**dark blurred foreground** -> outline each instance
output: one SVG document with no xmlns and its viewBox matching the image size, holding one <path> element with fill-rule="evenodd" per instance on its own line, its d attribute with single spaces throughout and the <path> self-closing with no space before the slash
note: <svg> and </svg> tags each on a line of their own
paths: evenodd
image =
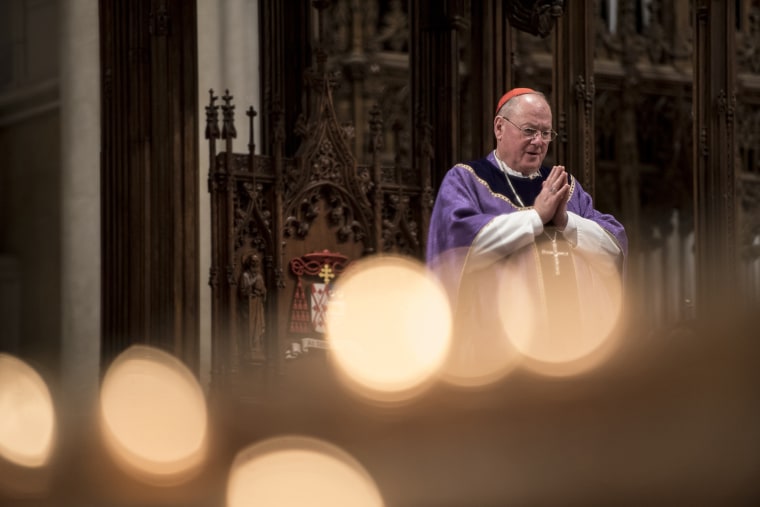
<svg viewBox="0 0 760 507">
<path fill-rule="evenodd" d="M 115 467 L 100 445 L 93 420 L 85 414 L 67 416 L 53 464 L 47 470 L 32 472 L 3 464 L 0 476 L 0 506 L 223 506 L 227 476 L 236 451 L 268 437 L 293 433 L 313 436 L 337 444 L 359 461 L 375 480 L 389 507 L 537 505 L 760 505 L 760 351 L 758 314 L 725 312 L 712 318 L 689 322 L 651 336 L 639 335 L 628 325 L 622 348 L 608 361 L 589 373 L 569 378 L 549 378 L 518 371 L 485 390 L 463 390 L 440 386 L 403 407 L 376 407 L 349 394 L 332 380 L 323 358 L 317 354 L 293 364 L 279 386 L 268 397 L 252 396 L 243 388 L 210 398 L 212 455 L 195 478 L 181 485 L 157 487 L 132 479 Z"/>
</svg>

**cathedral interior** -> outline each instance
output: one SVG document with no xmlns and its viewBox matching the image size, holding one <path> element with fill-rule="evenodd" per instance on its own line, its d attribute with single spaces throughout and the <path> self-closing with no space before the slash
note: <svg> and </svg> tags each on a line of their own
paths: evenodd
<svg viewBox="0 0 760 507">
<path fill-rule="evenodd" d="M 760 500 L 760 378 L 757 309 L 760 305 L 760 0 L 229 0 L 222 2 L 171 0 L 7 0 L 0 3 L 0 276 L 0 505 L 91 506 L 385 505 L 390 506 L 615 505 L 752 505 Z M 376 348 L 376 372 L 340 362 L 347 356 L 327 335 L 332 310 L 354 308 L 349 287 L 365 274 L 372 303 L 351 333 L 392 345 L 396 310 L 414 313 L 426 360 L 435 361 L 447 307 L 422 306 L 436 295 L 410 296 L 422 282 L 430 214 L 442 178 L 453 165 L 493 151 L 493 112 L 502 93 L 516 86 L 542 90 L 552 106 L 556 136 L 545 163 L 562 163 L 594 198 L 595 207 L 618 218 L 628 234 L 629 245 L 619 318 L 594 353 L 559 365 L 534 360 L 480 383 L 446 383 L 431 365 L 409 373 L 419 381 L 390 388 L 407 365 L 402 351 Z M 373 279 L 357 268 L 385 260 L 387 272 Z"/>
</svg>

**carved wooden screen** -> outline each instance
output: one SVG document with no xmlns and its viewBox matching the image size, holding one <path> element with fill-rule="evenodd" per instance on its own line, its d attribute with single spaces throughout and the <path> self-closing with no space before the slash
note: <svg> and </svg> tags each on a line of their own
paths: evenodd
<svg viewBox="0 0 760 507">
<path fill-rule="evenodd" d="M 424 151 L 415 168 L 381 165 L 378 153 L 384 130 L 379 107 L 370 113 L 370 165 L 358 165 L 349 147 L 347 131 L 338 121 L 331 97 L 336 78 L 325 70 L 325 55 L 319 55 L 317 64 L 306 80 L 314 110 L 299 119 L 300 146 L 293 157 L 284 157 L 286 137 L 297 133 L 283 131 L 282 111 L 275 104 L 269 112 L 274 131 L 264 138 L 273 139 L 268 156 L 254 154 L 253 109 L 247 111 L 249 135 L 248 153 L 233 153 L 232 139 L 236 137 L 233 98 L 228 92 L 220 100 L 211 92 L 207 113 L 206 137 L 210 148 L 209 191 L 211 195 L 212 249 L 210 280 L 212 291 L 212 381 L 216 385 L 251 375 L 261 379 L 270 378 L 270 373 L 281 372 L 286 356 L 292 355 L 294 341 L 304 337 L 293 323 L 294 305 L 302 301 L 303 279 L 293 263 L 315 261 L 327 265 L 325 259 L 340 259 L 340 269 L 353 260 L 375 253 L 393 253 L 422 258 L 424 251 L 424 237 L 432 204 L 432 192 L 429 186 L 429 151 Z M 339 267 L 334 263 L 329 266 L 335 275 Z"/>
<path fill-rule="evenodd" d="M 597 207 L 622 219 L 632 243 L 631 269 L 642 271 L 629 279 L 642 282 L 641 313 L 654 325 L 691 316 L 693 310 L 695 269 L 693 238 L 694 179 L 693 72 L 715 66 L 694 57 L 694 23 L 707 19 L 705 7 L 735 8 L 737 21 L 711 22 L 710 28 L 736 34 L 737 91 L 716 105 L 699 106 L 735 121 L 738 171 L 734 171 L 731 157 L 723 157 L 717 181 L 736 182 L 747 277 L 756 294 L 759 274 L 758 233 L 757 121 L 760 99 L 757 76 L 757 0 L 724 3 L 650 1 L 645 12 L 640 2 L 538 0 L 514 2 L 460 2 L 455 0 L 400 3 L 370 2 L 355 11 L 349 1 L 299 3 L 285 10 L 278 0 L 263 0 L 263 55 L 270 55 L 262 69 L 266 156 L 255 155 L 252 141 L 247 154 L 233 153 L 230 140 L 235 136 L 232 99 L 226 95 L 219 107 L 213 97 L 208 109 L 213 225 L 212 259 L 214 374 L 235 369 L 237 355 L 230 342 L 232 323 L 240 318 L 238 282 L 245 253 L 256 253 L 267 288 L 266 359 L 256 366 L 277 366 L 294 282 L 287 265 L 292 259 L 324 249 L 351 259 L 371 253 L 392 251 L 421 256 L 434 186 L 466 146 L 483 143 L 472 156 L 488 149 L 492 140 L 482 111 L 491 111 L 495 94 L 512 85 L 538 87 L 554 96 L 559 137 L 548 160 L 562 160 L 595 195 Z M 328 50 L 348 83 L 335 100 L 357 100 L 353 115 L 353 137 L 341 126 L 330 98 L 335 79 L 324 71 L 325 56 L 311 50 L 309 30 L 292 30 L 318 25 L 320 50 Z M 366 115 L 368 101 L 376 101 L 377 73 L 392 73 L 397 77 L 409 71 L 412 92 L 404 92 L 399 79 L 386 88 L 405 105 L 392 116 L 389 99 Z M 395 41 L 408 25 L 410 55 L 381 51 L 380 27 L 387 25 Z M 299 74 L 304 55 L 322 57 L 322 65 L 304 82 L 284 77 Z M 383 138 L 400 147 L 397 158 L 379 155 Z M 409 20 L 387 23 L 372 13 L 386 12 L 395 20 L 408 9 Z M 368 29 L 366 45 L 348 27 Z M 313 106 L 295 122 L 298 102 Z M 368 146 L 370 162 L 363 165 L 356 153 Z M 475 111 L 469 121 L 457 121 L 460 110 Z M 556 19 L 560 22 L 553 38 L 544 30 Z M 730 194 L 720 206 L 731 211 L 735 200 Z M 535 27 L 530 33 L 504 26 L 504 17 L 516 28 Z M 405 119 L 413 135 L 397 130 Z M 294 96 L 304 85 L 308 101 Z M 285 55 L 295 45 L 307 52 Z M 310 19 L 310 8 L 325 14 Z M 722 153 L 726 150 L 719 142 L 712 151 Z M 533 12 L 545 17 L 536 24 Z M 732 212 L 724 222 L 733 224 Z"/>
</svg>

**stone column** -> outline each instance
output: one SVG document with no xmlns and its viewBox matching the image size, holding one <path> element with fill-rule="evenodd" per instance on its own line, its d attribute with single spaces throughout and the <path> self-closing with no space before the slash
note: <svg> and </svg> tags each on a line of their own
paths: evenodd
<svg viewBox="0 0 760 507">
<path fill-rule="evenodd" d="M 61 180 L 61 380 L 65 395 L 73 403 L 90 399 L 96 395 L 99 379 L 101 327 L 101 301 L 100 165 L 100 86 L 98 0 L 70 0 L 60 4 L 61 12 L 60 78 Z"/>
</svg>

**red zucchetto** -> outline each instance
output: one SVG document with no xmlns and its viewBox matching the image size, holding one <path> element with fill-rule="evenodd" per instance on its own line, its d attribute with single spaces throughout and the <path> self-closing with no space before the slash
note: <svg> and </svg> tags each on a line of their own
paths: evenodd
<svg viewBox="0 0 760 507">
<path fill-rule="evenodd" d="M 536 93 L 535 90 L 528 88 L 514 88 L 503 95 L 500 99 L 497 106 L 496 111 L 497 115 L 503 105 L 512 98 L 521 95 L 533 93 Z"/>
</svg>

